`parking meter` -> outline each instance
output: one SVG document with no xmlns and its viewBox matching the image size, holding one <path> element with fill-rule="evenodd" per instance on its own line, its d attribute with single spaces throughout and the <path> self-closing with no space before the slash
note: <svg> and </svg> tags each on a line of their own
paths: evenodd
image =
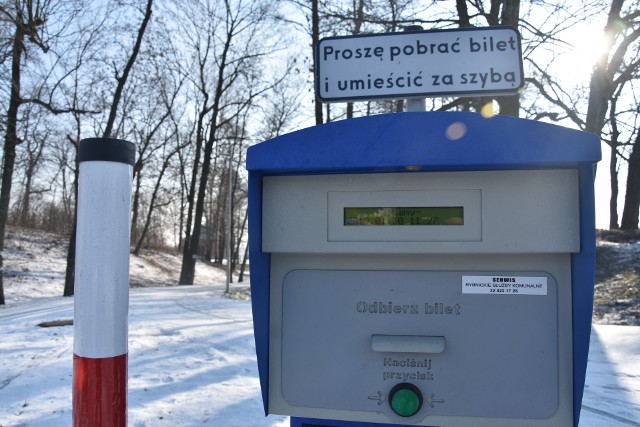
<svg viewBox="0 0 640 427">
<path fill-rule="evenodd" d="M 373 116 L 331 123 L 287 134 L 248 149 L 251 289 L 257 355 L 265 413 L 291 415 L 292 427 L 398 426 L 565 426 L 578 424 L 588 353 L 595 270 L 594 165 L 600 158 L 599 140 L 593 135 L 549 124 L 501 116 L 487 118 L 475 113 L 432 112 Z"/>
</svg>

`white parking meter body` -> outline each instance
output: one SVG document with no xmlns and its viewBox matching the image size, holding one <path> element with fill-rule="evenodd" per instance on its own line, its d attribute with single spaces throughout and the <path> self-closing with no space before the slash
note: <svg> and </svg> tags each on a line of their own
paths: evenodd
<svg viewBox="0 0 640 427">
<path fill-rule="evenodd" d="M 487 118 L 471 113 L 410 113 L 371 117 L 329 124 L 285 135 L 248 149 L 251 279 L 257 354 L 266 413 L 292 415 L 291 425 L 331 427 L 391 425 L 445 426 L 577 426 L 585 375 L 594 286 L 595 248 L 593 166 L 601 157 L 596 136 L 543 123 L 504 117 Z"/>
</svg>

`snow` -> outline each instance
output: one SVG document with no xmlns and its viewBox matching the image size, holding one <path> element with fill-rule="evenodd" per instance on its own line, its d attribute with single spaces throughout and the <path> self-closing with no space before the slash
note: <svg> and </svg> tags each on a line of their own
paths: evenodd
<svg viewBox="0 0 640 427">
<path fill-rule="evenodd" d="M 152 255 L 131 258 L 131 281 L 148 287 L 132 288 L 130 292 L 129 341 L 128 422 L 134 427 L 172 426 L 283 427 L 289 425 L 287 417 L 277 416 L 264 417 L 255 356 L 250 302 L 226 298 L 224 294 L 224 272 L 202 263 L 197 266 L 197 284 L 193 286 L 166 286 L 176 282 L 180 257 L 166 255 L 162 258 Z M 8 304 L 0 309 L 0 355 L 0 427 L 54 427 L 71 425 L 71 403 L 73 328 L 68 326 L 42 328 L 37 325 L 41 322 L 73 318 L 73 299 L 60 297 L 64 273 L 64 253 L 53 238 L 21 233 L 8 241 L 6 268 L 14 274 L 5 282 Z M 640 427 L 640 327 L 595 325 L 593 331 L 580 427 Z M 243 290 L 246 284 L 232 284 L 232 289 Z M 49 241 L 49 248 L 39 243 Z"/>
<path fill-rule="evenodd" d="M 634 326 L 594 325 L 591 336 L 585 390 L 583 399 L 581 427 L 592 427 L 607 426 L 616 427 L 633 426 L 640 427 L 640 327 Z"/>
<path fill-rule="evenodd" d="M 175 287 L 132 289 L 130 294 L 129 337 L 129 425 L 137 427 L 148 426 L 287 426 L 285 417 L 264 417 L 255 358 L 250 303 L 222 297 L 223 284 L 213 286 Z M 61 297 L 29 301 L 0 311 L 0 327 L 4 331 L 0 347 L 0 426 L 71 426 L 71 391 L 73 344 L 73 328 L 68 326 L 44 328 L 37 326 L 40 322 L 73 318 L 73 299 Z"/>
</svg>

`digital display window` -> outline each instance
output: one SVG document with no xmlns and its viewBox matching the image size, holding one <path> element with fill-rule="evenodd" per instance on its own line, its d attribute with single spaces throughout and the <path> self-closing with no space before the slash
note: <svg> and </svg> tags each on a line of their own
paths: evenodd
<svg viewBox="0 0 640 427">
<path fill-rule="evenodd" d="M 420 226 L 443 225 L 449 226 L 464 225 L 464 208 L 461 206 L 438 206 L 434 207 L 344 207 L 344 226 Z"/>
</svg>

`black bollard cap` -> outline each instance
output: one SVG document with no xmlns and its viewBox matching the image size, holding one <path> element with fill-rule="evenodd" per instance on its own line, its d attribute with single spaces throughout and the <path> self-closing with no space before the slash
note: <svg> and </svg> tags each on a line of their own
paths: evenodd
<svg viewBox="0 0 640 427">
<path fill-rule="evenodd" d="M 81 140 L 79 150 L 79 162 L 90 161 L 110 161 L 128 164 L 133 166 L 135 162 L 135 145 L 131 142 L 125 140 L 109 138 L 87 138 Z"/>
</svg>

